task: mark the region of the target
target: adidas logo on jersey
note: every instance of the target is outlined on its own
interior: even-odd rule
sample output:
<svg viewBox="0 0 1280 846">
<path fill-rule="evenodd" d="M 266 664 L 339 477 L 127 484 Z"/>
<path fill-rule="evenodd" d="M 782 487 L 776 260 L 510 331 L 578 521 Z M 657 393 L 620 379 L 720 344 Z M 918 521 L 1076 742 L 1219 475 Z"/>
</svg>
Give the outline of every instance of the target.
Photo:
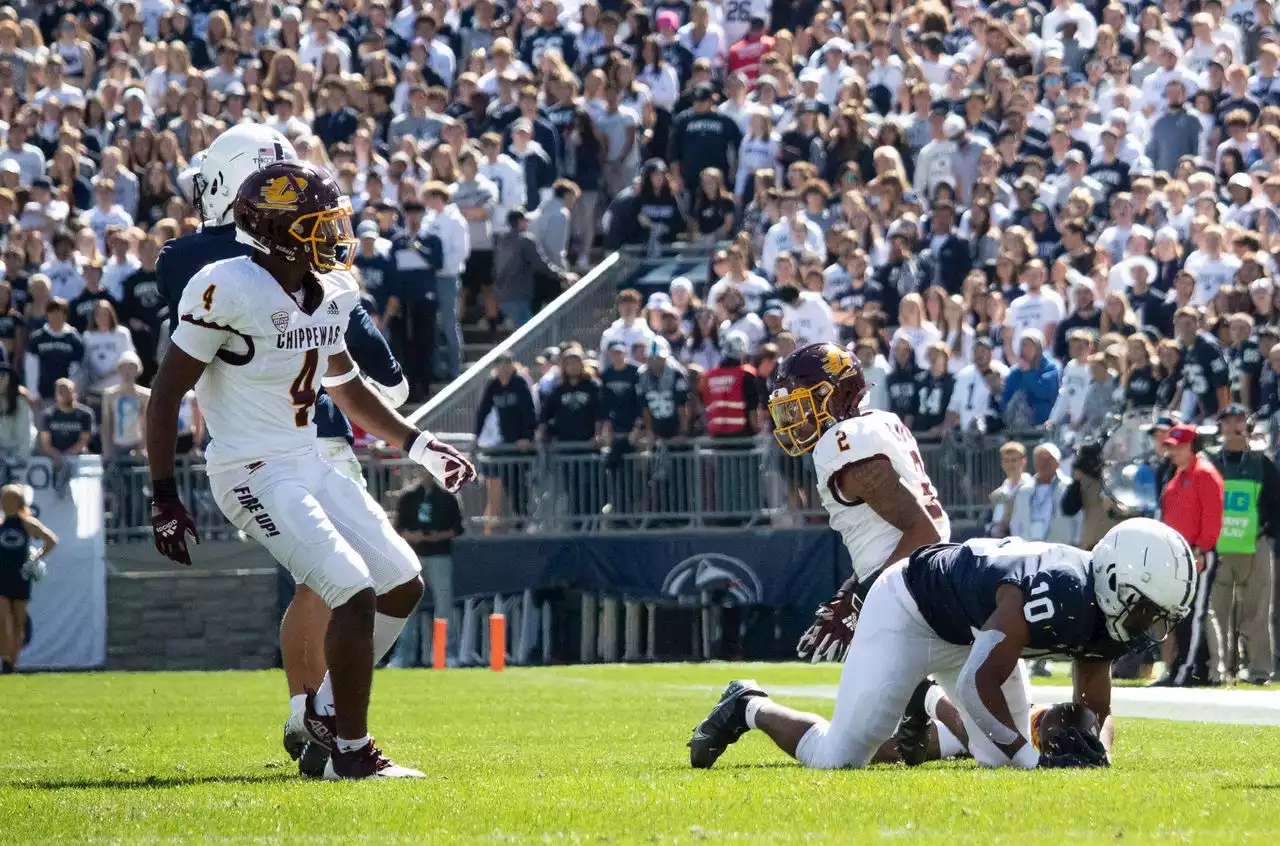
<svg viewBox="0 0 1280 846">
<path fill-rule="evenodd" d="M 328 315 L 339 315 L 339 307 L 336 301 L 331 301 L 328 306 L 327 311 Z"/>
</svg>

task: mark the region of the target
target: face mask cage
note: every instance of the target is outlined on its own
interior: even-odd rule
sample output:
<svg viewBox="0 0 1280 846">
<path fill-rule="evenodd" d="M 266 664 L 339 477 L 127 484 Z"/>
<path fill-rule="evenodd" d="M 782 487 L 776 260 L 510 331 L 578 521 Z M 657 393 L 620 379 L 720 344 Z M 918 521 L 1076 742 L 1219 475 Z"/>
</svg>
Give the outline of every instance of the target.
<svg viewBox="0 0 1280 846">
<path fill-rule="evenodd" d="M 769 401 L 769 410 L 775 426 L 774 436 L 780 447 L 791 457 L 799 457 L 812 450 L 821 436 L 823 423 L 833 420 L 827 409 L 827 404 L 834 389 L 829 382 L 823 382 L 812 388 L 797 388 L 780 394 Z"/>
<path fill-rule="evenodd" d="M 349 201 L 344 196 L 336 208 L 301 216 L 289 230 L 291 235 L 309 249 L 311 261 L 314 268 L 320 271 L 349 270 L 354 261 L 357 242 L 351 223 L 352 210 Z"/>
</svg>

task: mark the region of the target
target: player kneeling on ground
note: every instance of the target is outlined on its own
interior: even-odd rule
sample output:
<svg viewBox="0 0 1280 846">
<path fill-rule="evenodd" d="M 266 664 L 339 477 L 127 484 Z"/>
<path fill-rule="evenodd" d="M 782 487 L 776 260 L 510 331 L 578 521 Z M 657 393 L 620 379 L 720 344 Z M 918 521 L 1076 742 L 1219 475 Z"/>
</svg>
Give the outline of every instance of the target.
<svg viewBox="0 0 1280 846">
<path fill-rule="evenodd" d="M 1122 522 L 1088 552 L 1065 545 L 1009 539 L 925 546 L 892 567 L 873 585 L 863 606 L 843 668 L 832 722 L 776 704 L 754 681 L 732 681 L 712 713 L 696 728 L 690 747 L 694 767 L 710 767 L 726 747 L 751 728 L 761 729 L 784 751 L 811 768 L 861 767 L 876 759 L 921 678 L 931 674 L 961 714 L 971 755 L 981 766 L 1022 768 L 1109 765 L 1113 736 L 1110 665 L 1114 658 L 1162 639 L 1190 611 L 1198 578 L 1191 550 L 1178 532 L 1156 521 L 1140 518 Z M 1030 708 L 1022 675 L 1013 672 L 1021 656 L 1062 655 L 1074 658 L 1074 702 L 1096 714 L 1098 734 L 1075 730 L 1039 752 L 1031 743 Z"/>
<path fill-rule="evenodd" d="M 319 382 L 356 425 L 384 440 L 399 445 L 452 492 L 474 477 L 474 468 L 455 450 L 409 424 L 365 384 L 347 351 L 343 336 L 360 291 L 349 271 L 354 252 L 349 202 L 331 176 L 304 162 L 281 161 L 266 165 L 243 182 L 234 202 L 235 235 L 255 253 L 210 264 L 194 276 L 181 296 L 173 342 L 153 382 L 146 437 L 153 481 L 153 528 L 157 549 L 171 559 L 189 565 L 188 539 L 197 540 L 195 526 L 177 495 L 173 466 L 177 414 L 183 396 L 194 386 L 211 438 L 206 461 L 211 491 L 229 521 L 264 546 L 293 576 L 321 597 L 332 612 L 324 642 L 328 672 L 318 692 L 307 699 L 305 723 L 312 741 L 333 749 L 324 773 L 327 778 L 420 777 L 422 773 L 390 763 L 367 735 L 367 715 L 374 663 L 391 648 L 424 591 L 417 558 L 361 484 L 343 475 L 319 454 L 313 417 Z"/>
</svg>

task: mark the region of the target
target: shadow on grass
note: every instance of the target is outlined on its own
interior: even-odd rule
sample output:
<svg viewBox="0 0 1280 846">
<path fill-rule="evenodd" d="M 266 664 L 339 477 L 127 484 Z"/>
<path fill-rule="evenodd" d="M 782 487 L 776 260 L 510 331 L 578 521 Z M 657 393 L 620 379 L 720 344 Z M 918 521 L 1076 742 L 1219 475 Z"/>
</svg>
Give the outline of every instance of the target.
<svg viewBox="0 0 1280 846">
<path fill-rule="evenodd" d="M 248 785 L 301 780 L 295 773 L 283 772 L 270 774 L 252 775 L 179 776 L 147 776 L 142 778 L 62 779 L 49 779 L 16 781 L 6 785 L 14 789 L 48 791 L 91 789 L 124 790 L 173 788 L 212 784 L 231 784 Z"/>
</svg>

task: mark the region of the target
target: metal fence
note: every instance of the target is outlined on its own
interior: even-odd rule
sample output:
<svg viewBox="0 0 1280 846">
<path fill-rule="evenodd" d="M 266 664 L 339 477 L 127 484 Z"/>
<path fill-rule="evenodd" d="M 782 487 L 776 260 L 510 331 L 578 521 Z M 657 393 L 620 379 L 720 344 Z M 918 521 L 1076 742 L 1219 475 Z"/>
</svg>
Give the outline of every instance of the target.
<svg viewBox="0 0 1280 846">
<path fill-rule="evenodd" d="M 462 511 L 472 534 L 604 532 L 688 528 L 792 527 L 826 523 L 811 460 L 786 457 L 769 437 L 741 439 L 696 439 L 602 450 L 590 444 L 551 444 L 525 452 L 490 450 L 474 454 L 482 479 L 461 493 Z M 967 437 L 919 444 L 922 460 L 953 523 L 972 523 L 982 520 L 989 507 L 988 494 L 1003 482 L 998 450 L 1008 437 Z M 113 543 L 150 540 L 149 475 L 145 465 L 115 464 L 104 475 L 107 539 Z M 177 466 L 179 489 L 204 537 L 236 536 L 212 499 L 202 464 L 188 461 Z M 396 492 L 407 486 L 418 469 L 406 459 L 376 452 L 361 456 L 370 491 L 387 509 L 394 509 Z M 461 450 L 473 450 L 469 436 L 451 439 Z M 1034 443 L 1043 433 L 1027 433 L 1024 442 Z"/>
<path fill-rule="evenodd" d="M 468 434 L 474 431 L 476 412 L 496 361 L 503 354 L 511 354 L 516 361 L 530 367 L 541 350 L 567 339 L 583 341 L 592 337 L 596 339 L 614 318 L 614 303 L 619 284 L 635 267 L 636 258 L 615 253 L 608 256 L 585 276 L 545 307 L 529 322 L 499 344 L 410 416 L 413 424 L 440 434 Z"/>
</svg>

